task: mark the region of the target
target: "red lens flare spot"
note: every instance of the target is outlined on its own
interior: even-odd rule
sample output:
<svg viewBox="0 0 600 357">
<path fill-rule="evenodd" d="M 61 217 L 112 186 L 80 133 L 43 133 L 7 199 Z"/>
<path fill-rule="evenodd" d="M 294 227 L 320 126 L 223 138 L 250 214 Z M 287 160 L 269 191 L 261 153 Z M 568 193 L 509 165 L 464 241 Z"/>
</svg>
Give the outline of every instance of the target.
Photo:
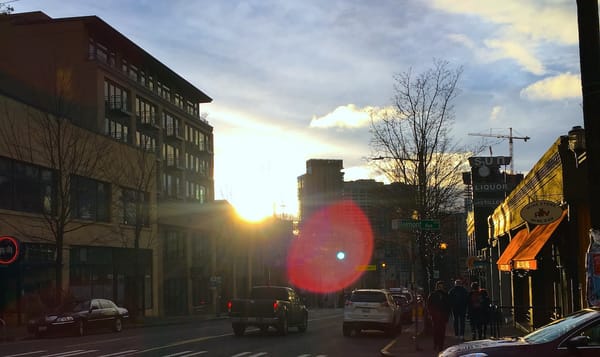
<svg viewBox="0 0 600 357">
<path fill-rule="evenodd" d="M 373 233 L 368 219 L 361 209 L 351 201 L 343 201 L 327 207 L 318 211 L 305 222 L 301 228 L 300 235 L 292 242 L 287 259 L 287 269 L 290 282 L 296 287 L 313 292 L 322 293 L 339 291 L 355 282 L 364 273 L 357 267 L 369 264 L 373 250 Z M 339 252 L 343 252 L 343 259 L 339 259 Z"/>
</svg>

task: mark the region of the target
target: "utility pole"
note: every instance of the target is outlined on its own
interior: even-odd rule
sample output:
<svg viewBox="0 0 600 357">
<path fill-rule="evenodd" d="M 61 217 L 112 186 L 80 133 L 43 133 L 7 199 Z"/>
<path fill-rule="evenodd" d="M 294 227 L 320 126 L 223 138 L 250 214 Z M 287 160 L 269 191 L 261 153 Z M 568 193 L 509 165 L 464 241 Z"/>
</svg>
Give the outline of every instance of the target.
<svg viewBox="0 0 600 357">
<path fill-rule="evenodd" d="M 588 181 L 590 197 L 595 198 L 600 197 L 600 183 L 596 176 L 600 167 L 600 146 L 597 140 L 600 134 L 598 119 L 600 112 L 600 43 L 598 9 L 598 0 L 577 0 L 577 9 L 581 76 L 583 103 L 583 115 L 585 132 L 588 167 Z M 591 229 L 600 229 L 600 208 L 595 204 L 589 204 Z"/>
<path fill-rule="evenodd" d="M 513 131 L 512 126 L 509 130 L 509 135 L 492 134 L 491 129 L 489 134 L 475 133 L 468 133 L 468 135 L 473 136 L 491 137 L 498 138 L 509 138 L 509 156 L 511 157 L 510 170 L 510 174 L 514 174 L 514 163 L 513 140 L 516 139 L 524 140 L 525 143 L 531 138 L 527 136 L 519 137 L 521 136 L 513 136 Z"/>
</svg>

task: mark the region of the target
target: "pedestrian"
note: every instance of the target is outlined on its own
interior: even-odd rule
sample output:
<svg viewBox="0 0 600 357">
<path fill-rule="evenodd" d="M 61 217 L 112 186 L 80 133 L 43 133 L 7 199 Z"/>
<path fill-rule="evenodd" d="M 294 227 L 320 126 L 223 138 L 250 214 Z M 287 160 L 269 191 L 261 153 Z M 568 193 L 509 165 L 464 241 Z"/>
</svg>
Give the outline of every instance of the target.
<svg viewBox="0 0 600 357">
<path fill-rule="evenodd" d="M 465 326 L 465 321 L 467 309 L 468 301 L 468 293 L 467 289 L 463 285 L 462 280 L 456 279 L 453 287 L 449 291 L 449 296 L 452 308 L 453 322 L 454 331 L 455 337 L 459 338 L 464 342 Z"/>
<path fill-rule="evenodd" d="M 438 281 L 436 284 L 436 289 L 432 292 L 430 294 L 427 300 L 427 310 L 432 322 L 433 340 L 434 350 L 438 352 L 442 351 L 444 347 L 444 343 L 446 327 L 448 321 L 451 308 L 450 300 L 442 281 Z"/>
<path fill-rule="evenodd" d="M 480 340 L 483 336 L 482 329 L 482 313 L 481 294 L 479 284 L 478 282 L 471 282 L 471 289 L 468 296 L 468 303 L 467 310 L 470 323 L 472 336 L 472 340 L 479 338 Z"/>
<path fill-rule="evenodd" d="M 487 335 L 487 328 L 490 323 L 491 319 L 491 302 L 488 293 L 486 289 L 480 288 L 481 302 L 481 315 L 482 335 L 484 339 Z M 490 329 L 491 331 L 491 326 Z"/>
</svg>

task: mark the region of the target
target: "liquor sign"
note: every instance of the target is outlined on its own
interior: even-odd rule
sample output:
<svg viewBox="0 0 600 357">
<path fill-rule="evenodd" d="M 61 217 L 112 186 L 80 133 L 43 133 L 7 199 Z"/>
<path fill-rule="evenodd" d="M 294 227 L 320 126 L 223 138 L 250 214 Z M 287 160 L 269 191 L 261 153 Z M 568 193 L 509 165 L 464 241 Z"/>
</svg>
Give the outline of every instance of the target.
<svg viewBox="0 0 600 357">
<path fill-rule="evenodd" d="M 507 184 L 506 175 L 500 170 L 501 166 L 509 165 L 512 158 L 504 156 L 491 156 L 487 157 L 470 157 L 468 160 L 471 167 L 471 177 L 469 181 L 472 186 L 472 201 L 474 217 L 474 228 L 476 247 L 477 250 L 482 249 L 488 246 L 488 225 L 487 218 L 494 210 L 503 201 L 510 189 Z"/>
<path fill-rule="evenodd" d="M 19 244 L 18 240 L 12 237 L 8 236 L 0 236 L 0 265 L 8 265 L 12 263 L 18 259 L 20 251 L 19 248 Z"/>
</svg>

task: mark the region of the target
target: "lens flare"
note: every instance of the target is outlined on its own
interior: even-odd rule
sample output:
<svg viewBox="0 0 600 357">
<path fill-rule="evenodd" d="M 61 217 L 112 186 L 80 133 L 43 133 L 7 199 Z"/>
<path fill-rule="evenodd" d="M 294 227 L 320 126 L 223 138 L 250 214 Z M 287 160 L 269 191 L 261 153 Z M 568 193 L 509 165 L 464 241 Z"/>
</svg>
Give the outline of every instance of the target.
<svg viewBox="0 0 600 357">
<path fill-rule="evenodd" d="M 338 291 L 348 286 L 358 279 L 362 273 L 357 267 L 369 264 L 373 250 L 373 233 L 368 219 L 361 209 L 352 201 L 341 201 L 318 211 L 305 222 L 301 228 L 299 236 L 292 242 L 287 259 L 287 269 L 290 282 L 298 288 L 313 292 L 322 293 Z M 339 251 L 344 253 L 343 259 L 339 259 L 338 255 Z"/>
</svg>

